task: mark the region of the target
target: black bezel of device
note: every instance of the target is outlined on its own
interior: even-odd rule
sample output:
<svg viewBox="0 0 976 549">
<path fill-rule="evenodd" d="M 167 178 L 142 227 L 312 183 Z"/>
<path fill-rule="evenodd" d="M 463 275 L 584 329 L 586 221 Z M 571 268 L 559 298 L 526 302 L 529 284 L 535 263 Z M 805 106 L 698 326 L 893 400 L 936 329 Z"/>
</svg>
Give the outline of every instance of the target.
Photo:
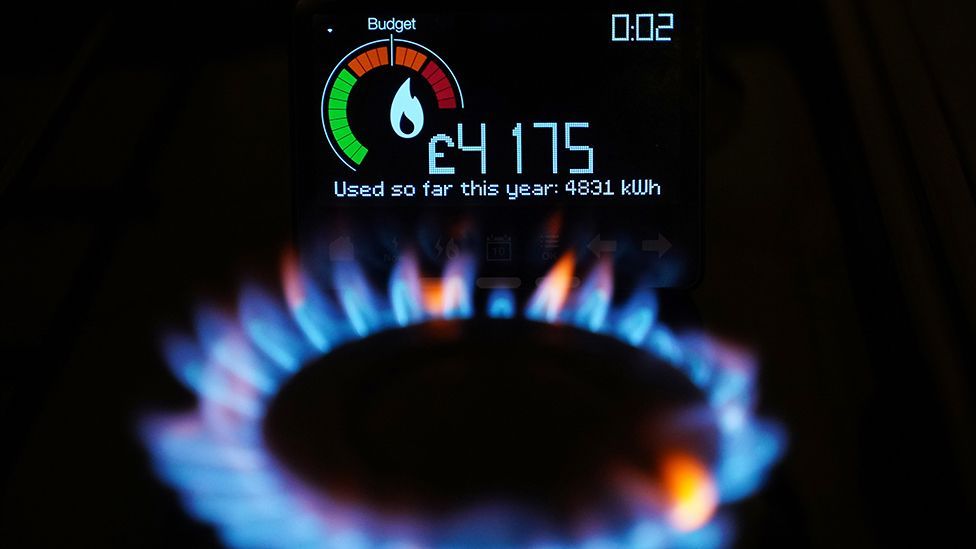
<svg viewBox="0 0 976 549">
<path fill-rule="evenodd" d="M 684 206 L 681 235 L 662 233 L 672 247 L 663 258 L 640 250 L 641 240 L 654 234 L 626 235 L 614 234 L 614 224 L 641 216 L 635 205 L 617 204 L 594 215 L 595 206 L 529 206 L 452 204 L 415 208 L 379 202 L 352 204 L 323 204 L 315 189 L 315 155 L 334 154 L 327 148 L 318 115 L 309 111 L 309 106 L 320 97 L 325 75 L 313 80 L 317 28 L 328 15 L 360 14 L 368 9 L 330 0 L 303 0 L 296 5 L 291 56 L 294 232 L 300 251 L 319 246 L 322 234 L 355 233 L 357 238 L 357 258 L 370 264 L 380 257 L 393 258 L 396 252 L 383 242 L 417 242 L 418 248 L 433 248 L 457 235 L 458 227 L 477 227 L 475 236 L 463 241 L 484 259 L 486 240 L 494 235 L 507 235 L 517 242 L 514 260 L 505 265 L 485 262 L 483 274 L 490 276 L 536 276 L 553 258 L 532 257 L 544 232 L 559 217 L 563 248 L 575 248 L 579 257 L 593 259 L 600 253 L 594 246 L 595 238 L 620 240 L 615 258 L 623 285 L 686 288 L 696 285 L 701 276 L 703 248 L 702 211 L 703 200 L 702 121 L 702 0 L 680 2 L 681 75 L 680 114 L 682 124 L 680 178 L 694 204 Z M 410 4 L 409 9 L 390 2 L 373 2 L 367 11 L 381 17 L 396 13 L 450 13 L 428 2 Z M 605 2 L 606 11 L 632 9 L 640 2 Z M 487 11 L 507 13 L 501 6 L 492 5 Z M 472 13 L 470 7 L 456 12 Z"/>
</svg>

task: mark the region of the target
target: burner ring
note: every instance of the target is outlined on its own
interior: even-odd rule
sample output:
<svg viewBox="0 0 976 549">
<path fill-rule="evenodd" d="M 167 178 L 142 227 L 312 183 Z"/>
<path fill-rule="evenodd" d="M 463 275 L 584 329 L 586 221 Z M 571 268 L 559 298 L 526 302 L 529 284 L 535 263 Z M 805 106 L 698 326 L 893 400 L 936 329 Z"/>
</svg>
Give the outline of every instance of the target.
<svg viewBox="0 0 976 549">
<path fill-rule="evenodd" d="M 779 425 L 756 416 L 756 364 L 748 353 L 700 334 L 677 335 L 657 322 L 657 301 L 652 293 L 636 293 L 621 305 L 614 305 L 612 271 L 608 263 L 598 263 L 575 291 L 571 286 L 575 265 L 571 253 L 559 261 L 524 306 L 518 306 L 512 292 L 493 290 L 482 309 L 474 301 L 474 262 L 462 254 L 449 261 L 439 285 L 422 285 L 416 260 L 405 254 L 392 272 L 387 296 L 378 296 L 355 264 L 337 265 L 332 282 L 337 289 L 332 299 L 320 290 L 323 281 L 310 275 L 289 252 L 283 267 L 283 300 L 253 284 L 243 288 L 236 318 L 211 307 L 197 311 L 195 337 L 171 336 L 162 345 L 173 374 L 198 396 L 199 406 L 191 412 L 144 417 L 141 431 L 158 476 L 178 491 L 189 514 L 214 526 L 223 542 L 230 547 L 572 547 L 592 544 L 644 549 L 679 546 L 718 547 L 731 542 L 730 522 L 719 507 L 755 493 L 782 454 L 785 436 Z M 614 502 L 596 501 L 579 526 L 566 534 L 523 506 L 477 506 L 468 513 L 435 523 L 404 515 L 380 516 L 367 506 L 351 504 L 330 484 L 305 480 L 308 472 L 275 434 L 277 407 L 301 401 L 286 397 L 293 377 L 359 352 L 357 342 L 376 337 L 371 346 L 385 348 L 387 341 L 430 330 L 470 345 L 483 322 L 510 332 L 509 340 L 549 344 L 547 338 L 564 338 L 551 345 L 571 345 L 576 360 L 595 342 L 607 353 L 607 337 L 617 341 L 608 352 L 651 365 L 645 375 L 672 374 L 660 387 L 675 386 L 674 401 L 691 405 L 692 414 L 663 414 L 667 430 L 648 439 L 667 442 L 667 452 L 649 451 L 656 478 L 640 467 L 642 456 L 622 451 L 632 459 L 613 462 Z M 700 433 L 702 424 L 715 435 L 683 437 L 681 433 Z M 500 352 L 498 341 L 488 342 L 484 352 Z M 519 364 L 503 357 L 506 369 Z M 599 365 L 592 357 L 579 363 Z M 397 342 L 409 349 L 411 340 Z"/>
</svg>

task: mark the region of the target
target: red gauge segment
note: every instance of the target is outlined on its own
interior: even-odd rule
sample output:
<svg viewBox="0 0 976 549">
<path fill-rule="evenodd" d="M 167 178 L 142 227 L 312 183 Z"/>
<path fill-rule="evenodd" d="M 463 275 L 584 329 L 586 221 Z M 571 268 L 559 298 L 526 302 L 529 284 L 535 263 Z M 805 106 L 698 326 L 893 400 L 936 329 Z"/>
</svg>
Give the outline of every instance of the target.
<svg viewBox="0 0 976 549">
<path fill-rule="evenodd" d="M 442 109 L 450 109 L 456 107 L 456 97 L 450 81 L 439 65 L 435 62 L 432 59 L 421 72 L 422 76 L 429 82 L 436 95 L 438 102 L 438 107 Z"/>
</svg>

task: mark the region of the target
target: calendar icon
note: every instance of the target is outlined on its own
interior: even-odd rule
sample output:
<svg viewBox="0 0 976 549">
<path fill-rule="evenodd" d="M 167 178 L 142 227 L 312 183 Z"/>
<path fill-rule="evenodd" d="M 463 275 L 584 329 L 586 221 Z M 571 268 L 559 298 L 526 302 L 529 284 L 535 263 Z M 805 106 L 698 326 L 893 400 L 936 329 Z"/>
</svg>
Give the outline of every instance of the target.
<svg viewBox="0 0 976 549">
<path fill-rule="evenodd" d="M 486 260 L 489 262 L 508 262 L 512 260 L 512 240 L 510 236 L 506 235 L 497 236 L 489 235 L 486 241 Z"/>
</svg>

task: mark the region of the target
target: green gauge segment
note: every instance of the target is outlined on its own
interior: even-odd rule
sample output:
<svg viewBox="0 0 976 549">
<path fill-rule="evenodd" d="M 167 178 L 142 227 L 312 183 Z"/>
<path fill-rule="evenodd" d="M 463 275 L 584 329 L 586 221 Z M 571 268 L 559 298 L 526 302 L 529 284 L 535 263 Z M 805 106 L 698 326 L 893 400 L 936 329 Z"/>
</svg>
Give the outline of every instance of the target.
<svg viewBox="0 0 976 549">
<path fill-rule="evenodd" d="M 328 97 L 328 113 L 329 125 L 334 139 L 342 152 L 358 166 L 369 151 L 362 145 L 353 133 L 349 125 L 347 107 L 348 98 L 357 81 L 356 77 L 344 67 L 339 73 Z"/>
</svg>

